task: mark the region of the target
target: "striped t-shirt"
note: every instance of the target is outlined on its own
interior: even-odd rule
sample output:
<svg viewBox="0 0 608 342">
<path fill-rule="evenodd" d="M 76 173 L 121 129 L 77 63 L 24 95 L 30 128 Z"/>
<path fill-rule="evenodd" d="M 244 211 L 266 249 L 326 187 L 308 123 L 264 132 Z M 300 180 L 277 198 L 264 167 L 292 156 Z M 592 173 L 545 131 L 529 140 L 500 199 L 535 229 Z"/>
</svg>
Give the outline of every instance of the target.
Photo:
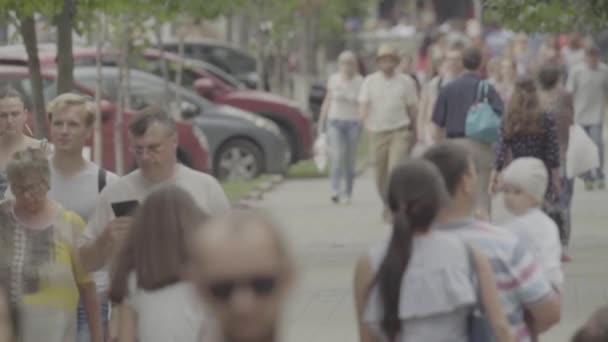
<svg viewBox="0 0 608 342">
<path fill-rule="evenodd" d="M 524 309 L 526 305 L 536 303 L 553 294 L 551 286 L 535 259 L 533 254 L 518 240 L 516 236 L 503 229 L 484 222 L 471 218 L 446 224 L 437 225 L 433 228 L 452 233 L 471 244 L 482 252 L 488 257 L 494 271 L 502 305 L 517 342 L 532 342 L 531 333 L 525 322 Z"/>
</svg>

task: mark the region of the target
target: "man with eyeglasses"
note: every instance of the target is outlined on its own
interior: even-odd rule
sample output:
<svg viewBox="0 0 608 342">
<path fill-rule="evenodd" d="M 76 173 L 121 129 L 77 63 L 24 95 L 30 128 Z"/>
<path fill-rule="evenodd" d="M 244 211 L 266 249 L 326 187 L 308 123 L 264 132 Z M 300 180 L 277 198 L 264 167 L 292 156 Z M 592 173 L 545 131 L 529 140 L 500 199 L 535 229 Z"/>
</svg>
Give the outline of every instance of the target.
<svg viewBox="0 0 608 342">
<path fill-rule="evenodd" d="M 107 265 L 125 237 L 132 222 L 131 214 L 139 202 L 158 186 L 168 183 L 174 183 L 188 191 L 203 210 L 210 215 L 221 213 L 229 208 L 227 197 L 217 180 L 211 176 L 191 169 L 178 163 L 176 155 L 178 140 L 175 122 L 158 108 L 147 108 L 137 114 L 131 121 L 129 127 L 130 150 L 133 154 L 139 168 L 106 187 L 100 194 L 95 211 L 89 222 L 83 235 L 85 241 L 80 249 L 81 261 L 85 270 L 92 271 L 100 269 Z"/>
<path fill-rule="evenodd" d="M 196 232 L 191 249 L 193 279 L 200 295 L 215 320 L 214 325 L 207 325 L 202 328 L 198 342 L 276 342 L 280 340 L 280 320 L 286 297 L 294 280 L 294 269 L 292 259 L 279 235 L 279 228 L 265 217 L 253 211 L 243 210 L 232 212 L 225 216 L 214 219 Z"/>
</svg>

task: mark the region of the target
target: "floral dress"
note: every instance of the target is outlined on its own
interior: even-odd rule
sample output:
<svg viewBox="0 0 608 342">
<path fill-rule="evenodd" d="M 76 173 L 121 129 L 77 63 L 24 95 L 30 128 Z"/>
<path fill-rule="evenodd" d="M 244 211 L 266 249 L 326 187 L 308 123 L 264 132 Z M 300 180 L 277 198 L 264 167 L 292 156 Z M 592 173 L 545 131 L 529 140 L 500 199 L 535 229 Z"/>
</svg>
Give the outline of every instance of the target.
<svg viewBox="0 0 608 342">
<path fill-rule="evenodd" d="M 504 169 L 510 160 L 522 157 L 534 157 L 543 161 L 547 169 L 549 176 L 549 184 L 545 198 L 551 202 L 557 200 L 553 188 L 552 170 L 560 167 L 560 152 L 558 138 L 556 121 L 554 116 L 545 112 L 542 116 L 542 128 L 541 132 L 537 134 L 521 133 L 516 134 L 510 137 L 505 137 L 504 120 L 501 129 L 499 140 L 496 146 L 496 154 L 495 169 L 500 172 Z"/>
<path fill-rule="evenodd" d="M 0 285 L 9 292 L 11 301 L 18 307 L 20 326 L 20 342 L 63 342 L 76 340 L 76 310 L 79 297 L 78 285 L 87 283 L 92 281 L 90 277 L 81 271 L 76 256 L 77 240 L 84 228 L 84 223 L 79 216 L 61 208 L 47 227 L 40 229 L 27 228 L 17 220 L 14 214 L 12 200 L 6 200 L 0 203 Z"/>
</svg>

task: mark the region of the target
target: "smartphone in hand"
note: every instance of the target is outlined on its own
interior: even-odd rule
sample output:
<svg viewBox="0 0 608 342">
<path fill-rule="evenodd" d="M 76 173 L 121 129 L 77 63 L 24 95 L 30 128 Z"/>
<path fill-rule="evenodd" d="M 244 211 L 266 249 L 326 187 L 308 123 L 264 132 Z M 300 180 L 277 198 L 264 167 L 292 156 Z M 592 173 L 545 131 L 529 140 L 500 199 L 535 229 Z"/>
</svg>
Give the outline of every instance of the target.
<svg viewBox="0 0 608 342">
<path fill-rule="evenodd" d="M 139 202 L 136 200 L 127 200 L 129 201 L 124 201 L 111 203 L 112 208 L 116 217 L 132 216 L 139 205 Z"/>
</svg>

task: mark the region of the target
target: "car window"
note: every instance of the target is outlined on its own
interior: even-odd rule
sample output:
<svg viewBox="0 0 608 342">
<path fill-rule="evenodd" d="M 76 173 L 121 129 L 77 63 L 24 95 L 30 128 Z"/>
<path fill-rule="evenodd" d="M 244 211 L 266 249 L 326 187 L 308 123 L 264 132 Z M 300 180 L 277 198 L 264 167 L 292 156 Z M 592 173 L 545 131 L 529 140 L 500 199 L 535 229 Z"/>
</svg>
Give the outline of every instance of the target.
<svg viewBox="0 0 608 342">
<path fill-rule="evenodd" d="M 210 50 L 210 58 L 214 61 L 209 61 L 213 63 L 222 63 L 230 70 L 225 70 L 232 74 L 243 74 L 248 72 L 255 71 L 255 60 L 248 56 L 235 50 L 229 48 L 219 47 L 215 47 Z"/>
<path fill-rule="evenodd" d="M 102 82 L 101 97 L 110 101 L 115 102 L 118 100 L 118 87 L 115 80 L 112 78 L 102 76 Z M 97 85 L 97 79 L 96 75 L 90 74 L 84 75 L 75 75 L 75 80 L 79 83 L 95 92 Z"/>
</svg>

